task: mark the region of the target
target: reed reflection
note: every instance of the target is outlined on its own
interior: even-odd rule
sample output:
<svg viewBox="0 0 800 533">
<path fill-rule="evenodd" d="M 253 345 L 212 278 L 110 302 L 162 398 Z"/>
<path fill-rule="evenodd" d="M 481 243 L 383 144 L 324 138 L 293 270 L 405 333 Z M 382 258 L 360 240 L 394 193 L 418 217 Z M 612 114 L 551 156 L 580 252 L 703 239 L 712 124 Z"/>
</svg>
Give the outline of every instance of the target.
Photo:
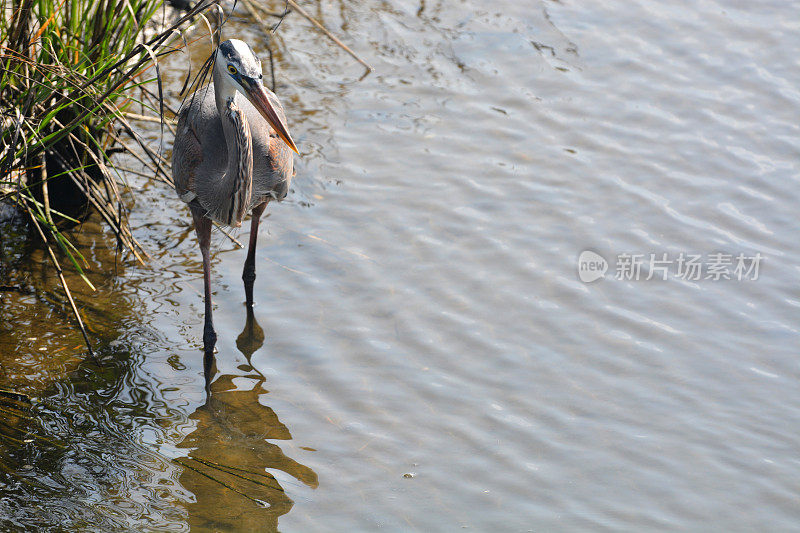
<svg viewBox="0 0 800 533">
<path fill-rule="evenodd" d="M 277 531 L 278 518 L 289 512 L 293 505 L 280 483 L 265 469 L 275 469 L 285 472 L 311 488 L 318 487 L 317 475 L 312 469 L 287 457 L 279 446 L 269 440 L 291 440 L 291 434 L 271 408 L 259 402 L 260 397 L 267 392 L 263 387 L 266 379 L 252 364 L 250 356 L 264 344 L 264 332 L 253 316 L 252 309 L 248 309 L 245 327 L 237 339 L 237 346 L 248 362 L 238 368 L 246 373 L 242 375 L 222 375 L 213 381 L 213 361 L 208 365 L 207 401 L 188 418 L 196 421 L 197 428 L 181 442 L 178 447 L 191 450 L 188 456 L 177 460 L 185 467 L 179 482 L 195 494 L 196 502 L 188 506 L 190 527 L 195 530 Z M 248 380 L 253 382 L 252 388 L 245 385 Z"/>
</svg>

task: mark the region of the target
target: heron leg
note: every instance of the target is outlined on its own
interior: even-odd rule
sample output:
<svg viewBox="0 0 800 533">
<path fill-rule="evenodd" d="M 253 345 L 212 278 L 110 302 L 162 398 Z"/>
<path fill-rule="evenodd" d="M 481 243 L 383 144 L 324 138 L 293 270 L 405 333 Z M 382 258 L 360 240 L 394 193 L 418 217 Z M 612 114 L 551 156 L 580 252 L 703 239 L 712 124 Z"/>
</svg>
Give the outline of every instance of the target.
<svg viewBox="0 0 800 533">
<path fill-rule="evenodd" d="M 244 266 L 242 277 L 245 287 L 246 303 L 248 307 L 253 307 L 253 286 L 256 278 L 255 259 L 258 232 L 260 219 L 266 207 L 268 202 L 264 202 L 252 208 L 251 228 L 249 240 L 248 251 Z"/>
<path fill-rule="evenodd" d="M 211 288 L 210 245 L 211 229 L 212 231 L 212 221 L 204 215 L 202 211 L 198 209 L 192 208 L 192 212 L 195 228 L 200 246 L 203 260 L 204 288 L 205 318 L 203 338 L 205 356 L 204 361 L 204 369 L 207 375 L 210 370 L 214 347 L 217 339 L 213 324 Z"/>
</svg>

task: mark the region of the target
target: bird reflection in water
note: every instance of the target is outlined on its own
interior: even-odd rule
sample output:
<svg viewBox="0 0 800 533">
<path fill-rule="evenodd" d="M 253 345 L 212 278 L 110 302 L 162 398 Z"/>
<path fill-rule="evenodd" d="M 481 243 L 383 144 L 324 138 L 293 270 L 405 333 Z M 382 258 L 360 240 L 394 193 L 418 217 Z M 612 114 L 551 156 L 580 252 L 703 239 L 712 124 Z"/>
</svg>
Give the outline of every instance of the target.
<svg viewBox="0 0 800 533">
<path fill-rule="evenodd" d="M 188 506 L 190 528 L 196 530 L 276 531 L 279 517 L 289 512 L 293 503 L 275 477 L 268 473 L 266 469 L 281 470 L 313 489 L 319 485 L 315 471 L 286 456 L 279 447 L 268 440 L 291 440 L 291 434 L 271 408 L 261 404 L 258 399 L 266 392 L 263 387 L 266 378 L 252 364 L 250 356 L 264 344 L 264 333 L 254 318 L 252 309 L 248 305 L 246 327 L 237 339 L 237 347 L 245 356 L 247 363 L 239 366 L 244 375 L 222 375 L 212 382 L 214 368 L 213 361 L 207 361 L 206 374 L 207 401 L 188 418 L 196 422 L 196 429 L 181 442 L 178 447 L 191 450 L 187 456 L 177 460 L 185 468 L 180 477 L 181 485 L 195 494 L 196 502 Z M 240 384 L 247 379 L 254 380 L 254 386 L 248 391 L 234 384 L 234 380 Z"/>
</svg>

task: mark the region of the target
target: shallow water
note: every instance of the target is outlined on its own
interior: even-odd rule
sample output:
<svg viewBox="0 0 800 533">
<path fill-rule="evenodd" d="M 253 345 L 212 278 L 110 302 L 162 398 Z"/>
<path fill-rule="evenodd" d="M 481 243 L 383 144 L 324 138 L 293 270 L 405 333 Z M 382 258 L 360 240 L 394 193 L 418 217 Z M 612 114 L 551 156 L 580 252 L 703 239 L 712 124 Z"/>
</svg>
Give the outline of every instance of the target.
<svg viewBox="0 0 800 533">
<path fill-rule="evenodd" d="M 555 3 L 479 2 L 405 4 L 330 1 L 312 11 L 376 68 L 371 76 L 295 14 L 283 22 L 276 45 L 280 95 L 301 153 L 290 199 L 269 209 L 260 234 L 255 312 L 247 317 L 240 275 L 245 254 L 219 233 L 214 240 L 215 321 L 219 338 L 215 381 L 207 403 L 202 381 L 202 269 L 188 211 L 170 190 L 135 180 L 132 222 L 153 259 L 146 268 L 120 261 L 116 276 L 102 272 L 115 262 L 110 239 L 90 220 L 80 239 L 99 293 L 81 292 L 103 366 L 82 358 L 79 335 L 60 329 L 67 313 L 40 250 L 21 246 L 2 260 L 25 268 L 2 273 L 23 290 L 0 292 L 1 385 L 34 396 L 33 406 L 6 404 L 0 442 L 0 522 L 4 527 L 95 529 L 347 531 L 554 530 L 791 530 L 798 524 L 800 397 L 797 362 L 800 246 L 797 241 L 800 24 L 790 3 L 667 5 L 656 2 Z M 682 279 L 677 272 L 679 254 L 701 254 L 705 275 L 719 252 L 732 255 L 731 280 Z M 610 262 L 604 279 L 585 284 L 578 277 L 578 256 L 588 249 Z M 240 36 L 266 55 L 259 29 L 243 15 L 233 19 L 227 37 Z M 762 256 L 757 279 L 735 279 L 736 255 Z M 620 254 L 644 254 L 640 280 L 622 279 Z M 176 57 L 168 63 L 169 86 L 177 93 L 187 61 Z M 649 254 L 672 261 L 665 281 L 658 269 L 649 281 Z M 197 67 L 205 54 L 199 44 L 192 58 Z"/>
</svg>

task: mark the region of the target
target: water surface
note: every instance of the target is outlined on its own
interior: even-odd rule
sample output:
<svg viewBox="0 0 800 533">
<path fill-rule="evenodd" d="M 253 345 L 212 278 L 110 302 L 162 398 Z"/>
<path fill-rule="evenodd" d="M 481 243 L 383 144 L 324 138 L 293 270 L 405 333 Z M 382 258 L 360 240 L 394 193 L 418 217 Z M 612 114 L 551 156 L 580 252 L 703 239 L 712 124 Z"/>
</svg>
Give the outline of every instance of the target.
<svg viewBox="0 0 800 533">
<path fill-rule="evenodd" d="M 88 223 L 82 238 L 100 291 L 81 295 L 100 343 L 101 366 L 81 357 L 79 336 L 57 329 L 68 313 L 43 271 L 41 250 L 21 249 L 11 259 L 29 267 L 13 279 L 26 290 L 1 293 L 0 349 L 5 352 L 0 383 L 36 397 L 33 407 L 12 406 L 17 441 L 3 439 L 0 513 L 4 527 L 42 526 L 98 529 L 345 531 L 564 530 L 792 530 L 798 526 L 800 397 L 797 364 L 800 248 L 797 241 L 800 25 L 791 4 L 605 2 L 601 5 L 554 2 L 327 2 L 311 11 L 376 68 L 367 78 L 359 65 L 293 13 L 282 25 L 275 43 L 279 94 L 301 154 L 289 199 L 269 208 L 259 240 L 255 311 L 248 318 L 240 276 L 245 254 L 219 233 L 213 241 L 214 297 L 219 350 L 210 401 L 202 383 L 202 269 L 188 211 L 170 190 L 133 178 L 132 224 L 154 259 L 147 267 L 120 262 L 116 275 L 102 274 L 114 260 L 101 229 Z M 622 254 L 763 255 L 758 280 L 679 280 L 673 266 L 667 280 L 616 280 L 615 259 Z M 582 250 L 596 251 L 611 263 L 604 279 L 588 284 L 578 280 L 577 260 Z M 266 58 L 261 30 L 243 13 L 232 19 L 226 37 L 242 37 Z M 167 61 L 168 85 L 176 94 L 188 61 L 185 56 Z M 191 57 L 196 68 L 207 52 L 199 42 Z"/>
</svg>

